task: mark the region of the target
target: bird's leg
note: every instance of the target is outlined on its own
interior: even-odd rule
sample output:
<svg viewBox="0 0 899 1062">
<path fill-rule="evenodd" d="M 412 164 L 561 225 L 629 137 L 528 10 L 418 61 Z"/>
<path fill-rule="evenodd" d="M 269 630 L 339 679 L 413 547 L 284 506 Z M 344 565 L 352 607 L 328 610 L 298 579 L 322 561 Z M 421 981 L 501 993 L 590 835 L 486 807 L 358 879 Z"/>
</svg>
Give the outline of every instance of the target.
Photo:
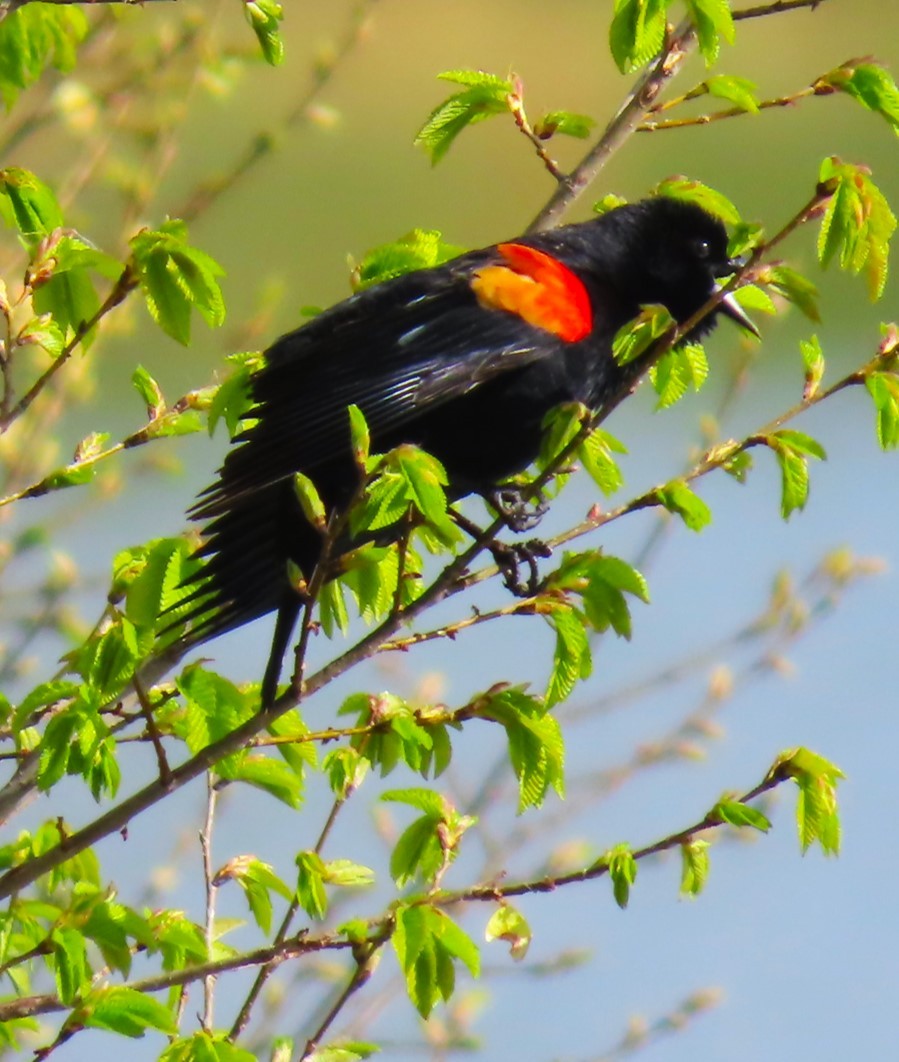
<svg viewBox="0 0 899 1062">
<path fill-rule="evenodd" d="M 548 508 L 548 504 L 540 492 L 533 496 L 531 484 L 508 484 L 486 492 L 484 496 L 488 503 L 493 507 L 509 529 L 517 533 L 529 530 L 538 525 Z"/>
<path fill-rule="evenodd" d="M 503 577 L 504 586 L 516 597 L 531 597 L 539 592 L 541 581 L 539 576 L 538 559 L 551 556 L 551 549 L 544 541 L 532 539 L 522 543 L 507 544 L 495 541 L 488 546 Z M 527 579 L 522 579 L 520 575 L 521 564 L 527 565 Z"/>
<path fill-rule="evenodd" d="M 261 710 L 266 711 L 272 707 L 277 697 L 277 689 L 283 665 L 283 660 L 291 639 L 303 602 L 302 597 L 291 589 L 284 599 L 278 610 L 272 643 L 261 687 Z"/>
<path fill-rule="evenodd" d="M 551 549 L 547 544 L 537 539 L 531 539 L 524 543 L 506 544 L 495 539 L 485 542 L 485 547 L 491 554 L 503 578 L 504 585 L 514 595 L 520 597 L 530 597 L 538 592 L 540 583 L 537 559 L 551 556 Z M 483 538 L 484 530 L 457 511 L 453 509 L 453 517 L 459 527 L 474 539 Z M 528 574 L 526 581 L 520 578 L 519 570 L 522 564 L 527 564 Z"/>
</svg>

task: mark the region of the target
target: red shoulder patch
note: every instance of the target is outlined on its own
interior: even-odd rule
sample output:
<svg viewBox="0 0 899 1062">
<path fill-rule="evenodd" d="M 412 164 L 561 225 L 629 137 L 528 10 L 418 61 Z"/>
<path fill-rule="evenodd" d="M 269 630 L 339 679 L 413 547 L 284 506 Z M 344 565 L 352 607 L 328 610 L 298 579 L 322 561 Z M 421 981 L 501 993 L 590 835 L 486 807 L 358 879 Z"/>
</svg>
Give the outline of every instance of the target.
<svg viewBox="0 0 899 1062">
<path fill-rule="evenodd" d="M 571 343 L 584 339 L 592 330 L 592 308 L 584 284 L 562 261 L 534 248 L 514 243 L 499 244 L 497 250 L 508 264 L 484 267 L 474 274 L 471 286 L 482 306 L 501 309 L 514 313 L 530 324 L 550 332 Z"/>
</svg>

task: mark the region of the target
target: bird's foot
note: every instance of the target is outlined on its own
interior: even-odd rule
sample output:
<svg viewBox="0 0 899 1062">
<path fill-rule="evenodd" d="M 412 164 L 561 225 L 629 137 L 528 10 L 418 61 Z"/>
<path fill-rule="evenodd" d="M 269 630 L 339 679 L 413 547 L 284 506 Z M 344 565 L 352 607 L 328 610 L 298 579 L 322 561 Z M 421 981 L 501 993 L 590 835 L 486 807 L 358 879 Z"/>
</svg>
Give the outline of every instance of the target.
<svg viewBox="0 0 899 1062">
<path fill-rule="evenodd" d="M 531 597 L 538 593 L 541 582 L 539 577 L 538 558 L 548 558 L 552 551 L 546 543 L 537 539 L 531 539 L 524 543 L 508 544 L 496 541 L 488 546 L 503 578 L 504 585 L 516 597 Z M 526 579 L 521 578 L 521 568 L 526 565 Z"/>
<path fill-rule="evenodd" d="M 530 483 L 521 486 L 509 485 L 490 491 L 486 496 L 487 501 L 495 510 L 509 529 L 517 533 L 527 531 L 538 525 L 548 508 L 548 504 L 542 494 L 532 496 Z"/>
</svg>

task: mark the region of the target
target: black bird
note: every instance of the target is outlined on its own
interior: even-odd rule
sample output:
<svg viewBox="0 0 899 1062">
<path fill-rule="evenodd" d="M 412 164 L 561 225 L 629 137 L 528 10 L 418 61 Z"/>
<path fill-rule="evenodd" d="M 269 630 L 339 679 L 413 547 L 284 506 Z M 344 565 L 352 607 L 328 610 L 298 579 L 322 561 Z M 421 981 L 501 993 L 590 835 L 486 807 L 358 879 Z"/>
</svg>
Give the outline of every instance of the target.
<svg viewBox="0 0 899 1062">
<path fill-rule="evenodd" d="M 401 443 L 415 443 L 436 456 L 447 469 L 451 498 L 489 490 L 536 459 L 545 413 L 563 402 L 579 402 L 604 415 L 621 395 L 627 369 L 617 366 L 610 351 L 614 334 L 647 304 L 660 303 L 683 324 L 714 294 L 719 279 L 738 268 L 728 257 L 726 232 L 722 223 L 691 203 L 660 197 L 617 208 L 593 219 L 462 255 L 436 268 L 416 271 L 360 291 L 274 343 L 252 381 L 253 424 L 238 435 L 215 481 L 191 510 L 191 518 L 205 522 L 206 541 L 198 552 L 205 560 L 193 592 L 186 644 L 196 644 L 275 610 L 279 616 L 262 694 L 263 707 L 274 701 L 280 666 L 303 602 L 287 576 L 290 561 L 309 579 L 320 554 L 321 538 L 303 516 L 294 489 L 294 473 L 301 471 L 311 478 L 328 508 L 346 505 L 359 481 L 352 455 L 347 405 L 357 403 L 368 421 L 374 451 L 383 452 Z M 736 303 L 728 296 L 717 310 L 754 330 Z M 694 330 L 693 337 L 712 328 L 714 313 Z"/>
</svg>

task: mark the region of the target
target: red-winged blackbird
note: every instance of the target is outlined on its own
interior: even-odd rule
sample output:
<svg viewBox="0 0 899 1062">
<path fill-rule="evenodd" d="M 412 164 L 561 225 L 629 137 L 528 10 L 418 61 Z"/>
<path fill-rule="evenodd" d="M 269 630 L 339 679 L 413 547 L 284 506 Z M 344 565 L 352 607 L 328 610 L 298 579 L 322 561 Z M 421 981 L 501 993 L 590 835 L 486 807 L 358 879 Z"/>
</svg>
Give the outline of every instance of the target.
<svg viewBox="0 0 899 1062">
<path fill-rule="evenodd" d="M 436 268 L 413 272 L 363 290 L 279 339 L 267 352 L 265 364 L 252 380 L 253 424 L 239 435 L 216 480 L 201 496 L 190 515 L 206 523 L 206 541 L 198 553 L 206 559 L 196 591 L 188 643 L 199 642 L 275 610 L 279 615 L 272 655 L 263 688 L 263 704 L 273 700 L 281 660 L 302 603 L 287 577 L 290 560 L 309 578 L 319 557 L 322 539 L 302 515 L 293 484 L 298 470 L 310 477 L 329 508 L 345 505 L 359 483 L 352 455 L 347 405 L 357 403 L 368 421 L 374 449 L 381 453 L 401 443 L 416 443 L 439 459 L 448 473 L 451 497 L 487 490 L 536 459 L 545 414 L 563 402 L 580 402 L 603 415 L 623 396 L 626 370 L 616 365 L 611 352 L 612 336 L 647 304 L 662 303 L 679 323 L 688 320 L 713 294 L 718 278 L 733 272 L 724 225 L 694 205 L 660 197 L 617 208 L 594 219 L 462 255 Z M 753 327 L 729 297 L 718 309 L 748 327 Z M 702 333 L 714 324 L 710 316 L 694 331 Z"/>
</svg>

